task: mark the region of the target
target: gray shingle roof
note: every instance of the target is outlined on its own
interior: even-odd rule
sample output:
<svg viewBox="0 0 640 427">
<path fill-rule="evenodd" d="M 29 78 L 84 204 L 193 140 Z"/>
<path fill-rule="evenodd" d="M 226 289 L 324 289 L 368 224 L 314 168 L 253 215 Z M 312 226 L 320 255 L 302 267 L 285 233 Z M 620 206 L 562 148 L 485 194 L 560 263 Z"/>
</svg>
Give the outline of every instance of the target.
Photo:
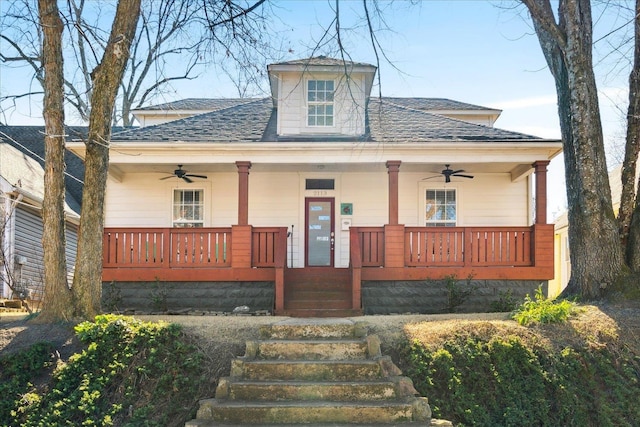
<svg viewBox="0 0 640 427">
<path fill-rule="evenodd" d="M 37 161 L 44 168 L 44 126 L 10 126 L 2 125 L 0 128 L 0 142 L 7 143 L 21 152 Z M 84 173 L 84 165 L 82 160 L 70 151 L 65 151 L 65 158 L 66 167 L 65 186 L 68 194 L 67 203 L 75 212 L 79 213 L 82 196 Z M 66 128 L 67 139 L 81 138 L 86 136 L 88 128 L 84 127 L 71 126 Z"/>
<path fill-rule="evenodd" d="M 235 106 L 256 100 L 255 99 L 241 98 L 221 98 L 217 99 L 207 98 L 188 98 L 186 99 L 155 105 L 137 109 L 135 110 L 154 111 L 191 110 L 202 111 L 214 111 Z"/>
<path fill-rule="evenodd" d="M 368 110 L 368 119 L 372 141 L 382 142 L 413 143 L 448 140 L 453 141 L 508 141 L 537 140 L 542 139 L 537 137 L 520 133 L 454 119 L 420 110 L 415 109 L 388 102 L 383 97 L 382 101 L 375 99 L 371 99 Z"/>
<path fill-rule="evenodd" d="M 315 66 L 342 66 L 345 64 L 355 66 L 363 66 L 372 67 L 373 65 L 366 63 L 357 62 L 324 56 L 316 56 L 318 57 L 313 57 L 282 62 L 276 63 L 270 65 L 292 65 Z"/>
<path fill-rule="evenodd" d="M 157 125 L 134 129 L 112 135 L 112 141 L 141 141 L 154 142 L 171 141 L 212 142 L 253 142 L 261 140 L 272 113 L 272 102 L 269 98 L 244 100 L 243 103 L 227 108 Z"/>
<path fill-rule="evenodd" d="M 407 107 L 416 109 L 429 111 L 464 110 L 487 111 L 487 110 L 502 111 L 500 110 L 485 107 L 461 102 L 444 98 L 426 98 L 418 97 L 414 98 L 400 97 L 384 97 L 383 99 L 388 102 Z"/>
<path fill-rule="evenodd" d="M 270 98 L 263 98 L 186 118 L 152 126 L 131 130 L 113 135 L 112 141 L 162 142 L 167 141 L 202 142 L 245 142 L 312 141 L 333 142 L 355 140 L 361 141 L 405 143 L 423 143 L 446 140 L 455 141 L 504 141 L 535 140 L 540 138 L 523 134 L 449 118 L 428 112 L 426 106 L 455 105 L 455 101 L 436 99 L 431 103 L 426 97 L 415 101 L 401 101 L 406 98 L 372 98 L 369 103 L 367 117 L 367 134 L 356 138 L 334 137 L 280 137 L 276 135 L 276 113 Z M 466 104 L 461 103 L 460 110 Z M 413 108 L 420 105 L 424 108 Z"/>
</svg>

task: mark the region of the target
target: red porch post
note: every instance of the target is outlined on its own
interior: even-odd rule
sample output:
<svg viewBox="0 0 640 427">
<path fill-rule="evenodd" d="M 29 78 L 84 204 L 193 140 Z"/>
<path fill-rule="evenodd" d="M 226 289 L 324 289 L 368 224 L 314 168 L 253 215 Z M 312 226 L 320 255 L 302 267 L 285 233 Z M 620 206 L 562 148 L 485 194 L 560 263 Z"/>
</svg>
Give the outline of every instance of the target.
<svg viewBox="0 0 640 427">
<path fill-rule="evenodd" d="M 398 178 L 401 161 L 397 160 L 391 160 L 386 162 L 386 166 L 388 170 L 389 182 L 388 186 L 389 200 L 389 214 L 388 223 L 385 227 L 385 246 L 384 267 L 404 267 L 404 226 L 398 224 L 399 208 L 399 183 Z"/>
<path fill-rule="evenodd" d="M 536 215 L 535 224 L 547 224 L 547 167 L 550 162 L 547 160 L 541 160 L 533 163 L 533 167 L 535 168 L 536 190 Z"/>
<path fill-rule="evenodd" d="M 251 161 L 236 161 L 236 165 L 238 170 L 239 179 L 238 196 L 238 225 L 248 225 L 248 200 L 249 170 L 251 167 Z"/>
<path fill-rule="evenodd" d="M 388 203 L 389 213 L 388 224 L 393 225 L 398 225 L 398 177 L 401 161 L 397 160 L 391 160 L 386 162 L 386 166 L 388 170 L 388 187 L 389 199 Z"/>
</svg>

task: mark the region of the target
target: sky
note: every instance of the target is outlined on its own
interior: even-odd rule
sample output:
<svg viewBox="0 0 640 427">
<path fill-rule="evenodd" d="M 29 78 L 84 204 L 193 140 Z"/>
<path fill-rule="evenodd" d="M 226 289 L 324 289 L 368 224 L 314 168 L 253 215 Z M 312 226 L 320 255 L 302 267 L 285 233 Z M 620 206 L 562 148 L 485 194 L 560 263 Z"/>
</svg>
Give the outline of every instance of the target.
<svg viewBox="0 0 640 427">
<path fill-rule="evenodd" d="M 496 127 L 546 138 L 560 138 L 554 81 L 548 69 L 524 6 L 514 1 L 450 0 L 425 0 L 415 2 L 397 1 L 392 4 L 380 2 L 388 29 L 377 34 L 387 60 L 382 57 L 379 70 L 382 96 L 425 97 L 440 97 L 503 110 Z M 604 54 L 610 50 L 606 40 L 599 41 L 600 36 L 621 27 L 625 22 L 615 10 L 607 13 L 594 12 L 596 69 L 606 144 L 622 134 L 621 108 L 626 110 L 628 74 L 620 71 L 619 58 Z M 309 46 L 314 45 L 334 17 L 334 1 L 318 0 L 278 0 L 272 6 L 280 19 L 275 25 L 288 40 L 282 61 L 310 56 Z M 362 28 L 362 1 L 341 0 L 341 25 L 344 29 L 360 27 L 353 31 L 345 31 L 343 42 L 351 59 L 358 62 L 375 63 L 376 59 L 366 32 Z M 195 81 L 175 84 L 172 91 L 165 93 L 162 103 L 188 97 L 238 97 L 235 87 L 214 68 Z M 563 159 L 560 155 L 549 166 L 549 213 L 552 219 L 566 207 Z M 8 116 L 8 124 L 43 124 L 38 105 L 25 104 Z M 0 93 L 4 94 L 17 83 L 28 84 L 23 73 L 10 70 L 0 64 Z"/>
</svg>

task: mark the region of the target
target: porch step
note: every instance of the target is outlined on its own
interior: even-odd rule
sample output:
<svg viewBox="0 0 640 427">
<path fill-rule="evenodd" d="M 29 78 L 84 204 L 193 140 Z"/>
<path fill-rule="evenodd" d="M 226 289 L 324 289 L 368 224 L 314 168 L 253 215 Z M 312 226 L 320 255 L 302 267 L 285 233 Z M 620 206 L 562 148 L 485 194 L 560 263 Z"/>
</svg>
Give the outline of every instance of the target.
<svg viewBox="0 0 640 427">
<path fill-rule="evenodd" d="M 351 294 L 349 293 L 342 294 L 341 296 L 329 295 L 325 293 L 311 293 L 313 294 L 299 292 L 295 296 L 285 297 L 285 309 L 326 309 L 330 310 L 343 309 L 350 309 L 352 302 Z"/>
<path fill-rule="evenodd" d="M 285 270 L 284 312 L 278 313 L 295 317 L 345 317 L 361 315 L 361 310 L 352 310 L 352 300 L 351 273 L 349 269 L 340 269 L 321 267 L 313 267 L 311 268 L 289 269 Z"/>
<path fill-rule="evenodd" d="M 293 308 L 288 308 L 277 314 L 284 316 L 289 316 L 297 318 L 340 318 L 360 316 L 363 314 L 363 310 L 347 309 L 334 309 L 302 308 L 291 309 Z"/>
<path fill-rule="evenodd" d="M 346 284 L 350 283 L 351 277 L 351 273 L 350 269 L 346 268 L 316 267 L 308 267 L 306 268 L 291 268 L 285 269 L 284 274 L 285 282 L 294 284 L 297 283 L 304 283 L 308 285 L 317 284 L 327 285 L 330 284 Z"/>
<path fill-rule="evenodd" d="M 261 340 L 247 342 L 245 356 L 236 358 L 232 363 L 230 376 L 219 381 L 215 399 L 201 400 L 196 419 L 186 423 L 186 427 L 200 427 L 250 425 L 254 426 L 303 425 L 310 427 L 371 425 L 388 426 L 430 426 L 431 412 L 425 398 L 416 397 L 416 392 L 410 379 L 400 376 L 401 372 L 389 358 L 380 354 L 380 342 L 376 336 L 368 336 L 365 325 L 345 319 L 290 319 L 260 329 Z"/>
</svg>

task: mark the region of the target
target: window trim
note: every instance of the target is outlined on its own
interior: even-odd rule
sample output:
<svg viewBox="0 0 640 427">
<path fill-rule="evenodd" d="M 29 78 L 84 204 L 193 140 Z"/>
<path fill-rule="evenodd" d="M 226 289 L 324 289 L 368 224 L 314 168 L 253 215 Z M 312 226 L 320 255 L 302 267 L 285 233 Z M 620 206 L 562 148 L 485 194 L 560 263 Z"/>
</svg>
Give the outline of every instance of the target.
<svg viewBox="0 0 640 427">
<path fill-rule="evenodd" d="M 171 193 L 171 226 L 174 228 L 200 228 L 205 226 L 206 209 L 205 196 L 206 192 L 204 188 L 172 188 Z M 175 200 L 176 192 L 189 192 L 194 192 L 192 193 L 200 192 L 201 196 L 200 200 L 197 204 L 193 203 L 188 206 L 193 207 L 200 207 L 201 217 L 199 220 L 191 219 L 180 220 L 180 215 L 176 212 L 176 208 L 180 208 L 179 210 L 188 205 Z"/>
<path fill-rule="evenodd" d="M 336 127 L 336 106 L 335 99 L 337 88 L 337 84 L 335 79 L 327 78 L 307 78 L 305 86 L 305 103 L 306 107 L 305 122 L 306 127 L 311 128 L 330 129 Z M 325 82 L 330 82 L 333 84 L 332 99 L 331 101 L 313 101 L 309 100 L 309 92 L 310 94 L 309 83 L 313 81 L 318 82 L 320 81 Z M 332 110 L 331 116 L 325 114 L 321 116 L 316 114 L 312 116 L 308 113 L 311 106 L 331 106 Z M 326 120 L 327 117 L 331 117 L 331 125 L 323 124 L 312 124 L 309 123 L 310 117 L 322 117 Z M 327 94 L 327 91 L 323 92 Z"/>
<path fill-rule="evenodd" d="M 427 227 L 454 227 L 459 226 L 461 220 L 460 211 L 461 213 L 460 190 L 457 186 L 448 184 L 445 186 L 439 186 L 424 184 L 420 186 L 420 205 L 421 209 L 419 213 L 419 225 Z M 426 195 L 427 191 L 453 191 L 455 195 L 455 212 L 456 216 L 455 221 L 449 220 L 440 220 L 429 223 L 426 217 L 427 201 Z"/>
</svg>

